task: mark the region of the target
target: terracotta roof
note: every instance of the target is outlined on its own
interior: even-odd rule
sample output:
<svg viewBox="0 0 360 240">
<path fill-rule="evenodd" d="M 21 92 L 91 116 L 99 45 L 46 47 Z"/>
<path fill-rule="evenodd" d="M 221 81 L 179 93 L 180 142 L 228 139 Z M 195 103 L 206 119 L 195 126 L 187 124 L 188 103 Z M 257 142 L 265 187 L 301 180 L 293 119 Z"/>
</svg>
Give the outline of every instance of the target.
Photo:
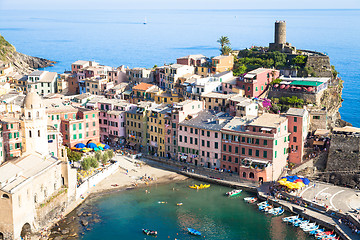
<svg viewBox="0 0 360 240">
<path fill-rule="evenodd" d="M 142 83 L 139 84 L 133 87 L 132 90 L 140 90 L 145 91 L 150 88 L 150 87 L 155 86 L 155 85 L 142 82 Z"/>
</svg>

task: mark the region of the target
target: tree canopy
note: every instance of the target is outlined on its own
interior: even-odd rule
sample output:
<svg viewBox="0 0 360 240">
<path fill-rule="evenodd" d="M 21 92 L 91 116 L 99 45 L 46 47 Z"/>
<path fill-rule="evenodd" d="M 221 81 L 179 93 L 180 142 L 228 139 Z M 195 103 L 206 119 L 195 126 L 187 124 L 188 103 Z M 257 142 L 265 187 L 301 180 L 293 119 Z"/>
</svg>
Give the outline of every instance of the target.
<svg viewBox="0 0 360 240">
<path fill-rule="evenodd" d="M 220 45 L 220 51 L 222 55 L 229 55 L 232 51 L 231 47 L 230 46 L 231 44 L 229 38 L 226 36 L 221 36 L 217 41 Z"/>
</svg>

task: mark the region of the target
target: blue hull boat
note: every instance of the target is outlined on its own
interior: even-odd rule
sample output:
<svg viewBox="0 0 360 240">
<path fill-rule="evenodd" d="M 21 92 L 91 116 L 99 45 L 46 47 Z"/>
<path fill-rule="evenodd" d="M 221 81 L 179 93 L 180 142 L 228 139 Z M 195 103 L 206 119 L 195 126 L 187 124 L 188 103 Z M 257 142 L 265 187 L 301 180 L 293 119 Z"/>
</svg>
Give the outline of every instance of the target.
<svg viewBox="0 0 360 240">
<path fill-rule="evenodd" d="M 189 233 L 196 236 L 201 236 L 201 232 L 198 231 L 192 228 L 187 228 Z"/>
</svg>

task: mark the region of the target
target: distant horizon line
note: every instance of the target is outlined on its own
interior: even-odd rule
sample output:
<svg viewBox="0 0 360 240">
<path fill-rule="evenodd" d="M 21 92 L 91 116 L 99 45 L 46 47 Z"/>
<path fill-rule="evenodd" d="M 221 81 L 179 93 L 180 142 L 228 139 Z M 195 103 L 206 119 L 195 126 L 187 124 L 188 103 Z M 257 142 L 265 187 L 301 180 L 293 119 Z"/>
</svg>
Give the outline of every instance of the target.
<svg viewBox="0 0 360 240">
<path fill-rule="evenodd" d="M 360 8 L 353 8 L 355 9 L 347 8 L 305 8 L 301 9 L 291 8 L 286 9 L 278 8 L 271 9 L 267 8 L 257 8 L 235 9 L 227 9 L 211 8 L 207 9 L 202 8 L 188 9 L 184 8 L 180 9 L 172 8 L 145 8 L 141 9 L 131 8 L 102 8 L 98 9 L 92 8 L 86 9 L 80 8 L 82 9 L 72 8 L 73 9 L 65 8 L 59 9 L 43 8 L 39 9 L 31 8 L 21 9 L 10 8 L 6 9 L 0 9 L 0 11 L 15 10 L 24 10 L 31 11 L 33 10 L 38 11 L 42 10 L 51 11 L 56 11 L 67 10 L 72 11 L 72 10 L 76 11 L 97 10 L 138 10 L 136 11 L 143 10 L 176 10 L 183 11 L 181 10 L 192 11 L 246 11 L 250 10 L 263 11 L 325 11 L 332 10 L 351 11 L 356 10 L 354 11 L 360 10 Z"/>
</svg>

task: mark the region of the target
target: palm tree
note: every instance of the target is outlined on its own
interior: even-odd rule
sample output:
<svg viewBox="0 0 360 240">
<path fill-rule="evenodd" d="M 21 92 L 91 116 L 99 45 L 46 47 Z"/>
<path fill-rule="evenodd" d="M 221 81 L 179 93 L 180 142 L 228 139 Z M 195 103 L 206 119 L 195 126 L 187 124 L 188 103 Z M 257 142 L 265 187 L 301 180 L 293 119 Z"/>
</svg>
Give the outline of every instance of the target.
<svg viewBox="0 0 360 240">
<path fill-rule="evenodd" d="M 229 38 L 226 36 L 221 36 L 217 41 L 220 45 L 220 50 L 222 55 L 226 55 L 230 54 L 231 50 L 232 51 L 230 47 L 231 44 Z"/>
<path fill-rule="evenodd" d="M 225 47 L 221 48 L 221 50 L 220 50 L 222 55 L 229 55 L 232 51 L 232 49 L 228 46 L 223 46 Z"/>
</svg>

